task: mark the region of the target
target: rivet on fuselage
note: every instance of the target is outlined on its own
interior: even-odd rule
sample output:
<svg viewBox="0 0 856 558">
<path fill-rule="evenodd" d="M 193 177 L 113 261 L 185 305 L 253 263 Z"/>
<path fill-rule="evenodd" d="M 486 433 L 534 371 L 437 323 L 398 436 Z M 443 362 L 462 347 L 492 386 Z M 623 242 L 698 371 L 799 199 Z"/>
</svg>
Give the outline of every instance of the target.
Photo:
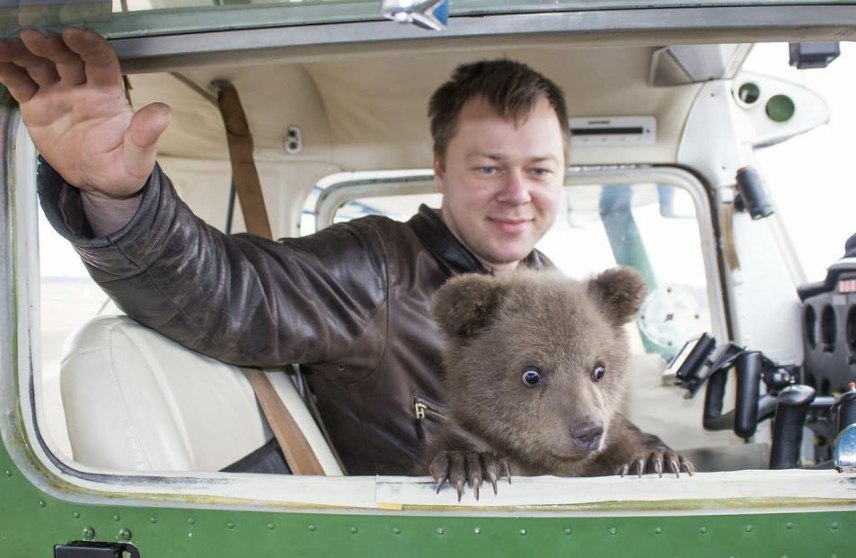
<svg viewBox="0 0 856 558">
<path fill-rule="evenodd" d="M 569 528 L 565 528 L 564 530 L 564 534 L 567 536 L 569 536 L 572 534 L 572 530 Z"/>
<path fill-rule="evenodd" d="M 227 524 L 228 529 L 234 529 L 235 527 L 235 523 L 231 521 L 230 520 Z"/>
<path fill-rule="evenodd" d="M 314 525 L 310 525 L 309 524 L 308 529 L 311 532 L 315 532 L 316 528 L 316 526 Z"/>
<path fill-rule="evenodd" d="M 474 533 L 476 534 L 480 534 L 481 532 L 481 528 L 479 527 L 475 527 L 474 529 Z"/>
<path fill-rule="evenodd" d="M 358 530 L 357 527 L 351 527 L 350 532 L 353 534 L 357 534 Z"/>
<path fill-rule="evenodd" d="M 91 527 L 88 526 L 83 529 L 82 534 L 83 539 L 88 541 L 93 539 L 95 536 L 95 530 Z"/>
<path fill-rule="evenodd" d="M 703 526 L 703 527 L 700 528 L 700 533 L 702 534 L 706 534 L 708 530 L 707 528 Z"/>
<path fill-rule="evenodd" d="M 661 534 L 662 532 L 662 528 L 660 527 L 656 527 L 655 529 L 655 533 L 657 534 Z"/>
<path fill-rule="evenodd" d="M 613 527 L 614 528 L 610 528 L 609 532 L 611 533 L 609 534 L 616 535 L 617 533 L 617 529 Z"/>
<path fill-rule="evenodd" d="M 439 535 L 443 535 L 445 532 L 446 531 L 442 528 L 438 528 L 437 530 L 437 534 Z"/>
<path fill-rule="evenodd" d="M 127 528 L 123 528 L 119 530 L 117 534 L 117 538 L 122 541 L 130 541 L 131 537 L 131 533 Z"/>
<path fill-rule="evenodd" d="M 748 533 L 753 531 L 753 527 L 750 525 L 748 525 L 745 527 L 745 531 Z"/>
<path fill-rule="evenodd" d="M 273 523 L 269 523 L 268 522 L 267 527 L 269 530 L 273 530 L 275 529 L 275 525 Z"/>
<path fill-rule="evenodd" d="M 393 530 L 394 534 L 399 535 L 401 533 L 401 529 L 399 527 L 395 527 Z"/>
<path fill-rule="evenodd" d="M 521 536 L 525 536 L 527 533 L 526 529 L 520 529 L 519 533 Z"/>
<path fill-rule="evenodd" d="M 118 514 L 114 514 L 112 517 L 115 522 L 119 522 L 121 518 L 120 517 Z"/>
</svg>

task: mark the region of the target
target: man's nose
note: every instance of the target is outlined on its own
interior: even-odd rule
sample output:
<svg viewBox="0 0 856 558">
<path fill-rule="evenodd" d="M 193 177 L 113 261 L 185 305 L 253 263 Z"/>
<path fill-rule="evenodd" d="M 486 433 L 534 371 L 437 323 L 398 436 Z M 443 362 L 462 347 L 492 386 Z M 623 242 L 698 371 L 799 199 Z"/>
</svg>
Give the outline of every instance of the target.
<svg viewBox="0 0 856 558">
<path fill-rule="evenodd" d="M 508 171 L 505 175 L 502 188 L 496 199 L 501 202 L 516 205 L 522 205 L 530 202 L 530 194 L 529 187 L 522 172 L 516 169 Z"/>
</svg>

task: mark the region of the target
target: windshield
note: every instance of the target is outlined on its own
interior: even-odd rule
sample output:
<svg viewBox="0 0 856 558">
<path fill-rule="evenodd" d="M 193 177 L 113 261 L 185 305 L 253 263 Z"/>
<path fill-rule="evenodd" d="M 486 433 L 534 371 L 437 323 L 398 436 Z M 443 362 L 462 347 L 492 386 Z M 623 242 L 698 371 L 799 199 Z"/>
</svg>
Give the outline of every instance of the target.
<svg viewBox="0 0 856 558">
<path fill-rule="evenodd" d="M 0 33 L 3 37 L 13 35 L 23 27 L 58 28 L 65 25 L 84 24 L 111 38 L 122 38 L 179 33 L 379 20 L 383 19 L 379 0 L 85 0 L 0 0 Z M 449 13 L 452 17 L 473 15 L 639 9 L 781 5 L 831 4 L 823 0 L 759 0 L 749 1 L 715 0 L 711 1 L 657 0 L 641 3 L 624 0 L 455 0 L 450 3 Z M 838 0 L 835 4 L 855 4 L 856 0 Z M 413 5 L 438 3 L 412 1 Z"/>
</svg>

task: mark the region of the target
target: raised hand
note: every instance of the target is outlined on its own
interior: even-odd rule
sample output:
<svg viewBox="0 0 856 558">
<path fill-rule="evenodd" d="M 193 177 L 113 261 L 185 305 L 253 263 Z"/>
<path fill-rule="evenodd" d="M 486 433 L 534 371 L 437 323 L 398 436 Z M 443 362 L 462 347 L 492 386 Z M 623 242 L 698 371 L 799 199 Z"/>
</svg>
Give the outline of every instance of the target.
<svg viewBox="0 0 856 558">
<path fill-rule="evenodd" d="M 19 103 L 23 120 L 36 147 L 47 162 L 70 184 L 90 193 L 120 199 L 134 195 L 142 188 L 154 167 L 158 140 L 171 121 L 171 109 L 163 103 L 150 104 L 135 113 L 124 95 L 121 72 L 117 56 L 105 39 L 93 31 L 76 28 L 65 28 L 61 35 L 33 30 L 22 30 L 20 39 L 0 40 L 0 80 Z"/>
</svg>

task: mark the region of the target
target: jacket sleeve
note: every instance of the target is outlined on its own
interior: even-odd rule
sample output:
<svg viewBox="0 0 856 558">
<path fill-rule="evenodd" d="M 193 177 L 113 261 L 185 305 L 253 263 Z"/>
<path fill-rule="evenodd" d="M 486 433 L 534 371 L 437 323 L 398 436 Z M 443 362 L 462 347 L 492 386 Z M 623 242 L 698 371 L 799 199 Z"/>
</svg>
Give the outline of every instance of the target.
<svg viewBox="0 0 856 558">
<path fill-rule="evenodd" d="M 227 236 L 197 218 L 179 198 L 165 174 L 157 166 L 145 186 L 138 211 L 127 225 L 108 236 L 94 238 L 84 215 L 78 190 L 70 186 L 47 164 L 41 160 L 38 173 L 39 196 L 46 215 L 58 232 L 73 243 L 93 278 L 129 316 L 189 348 L 228 363 L 258 366 L 272 366 L 295 362 L 307 364 L 336 362 L 360 337 L 379 308 L 386 302 L 388 281 L 384 241 L 373 219 L 336 225 L 309 237 L 272 241 L 246 234 Z M 384 347 L 378 346 L 378 360 Z"/>
</svg>

